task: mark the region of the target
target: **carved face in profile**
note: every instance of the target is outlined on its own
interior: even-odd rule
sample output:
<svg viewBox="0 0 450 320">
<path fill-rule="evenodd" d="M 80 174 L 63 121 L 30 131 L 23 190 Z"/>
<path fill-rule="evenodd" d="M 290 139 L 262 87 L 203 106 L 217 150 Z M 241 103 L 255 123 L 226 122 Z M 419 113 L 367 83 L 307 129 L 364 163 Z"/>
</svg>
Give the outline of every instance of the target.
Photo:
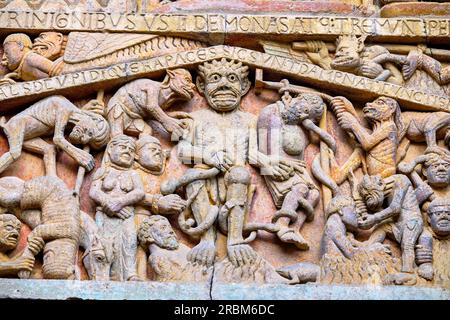
<svg viewBox="0 0 450 320">
<path fill-rule="evenodd" d="M 62 55 L 63 51 L 63 46 L 64 38 L 63 34 L 56 32 L 42 32 L 34 41 L 32 50 L 37 53 L 46 58 L 50 60 L 53 60 L 57 58 Z"/>
<path fill-rule="evenodd" d="M 170 104 L 176 101 L 188 101 L 193 98 L 195 86 L 192 81 L 192 77 L 188 70 L 182 69 L 177 69 L 173 70 L 167 70 L 167 75 L 160 88 L 169 88 L 175 93 L 170 99 L 172 100 L 167 104 Z"/>
<path fill-rule="evenodd" d="M 94 135 L 94 129 L 96 125 L 94 122 L 87 118 L 84 118 L 77 122 L 77 123 L 72 130 L 69 136 L 69 141 L 75 144 L 88 144 Z"/>
<path fill-rule="evenodd" d="M 0 251 L 9 251 L 15 249 L 18 243 L 20 232 L 21 224 L 19 220 L 15 216 L 8 214 L 2 214 L 0 217 Z"/>
<path fill-rule="evenodd" d="M 83 113 L 73 113 L 70 119 L 71 123 L 75 124 L 69 136 L 69 141 L 74 144 L 82 144 L 84 145 L 89 144 L 92 148 L 96 149 L 100 149 L 108 142 L 109 136 L 109 125 L 107 121 L 101 116 L 95 113 L 91 112 L 85 112 Z"/>
<path fill-rule="evenodd" d="M 430 186 L 437 188 L 442 188 L 448 186 L 450 183 L 450 163 L 449 159 L 445 159 L 444 157 L 436 156 L 430 161 L 425 164 L 424 170 L 424 174 L 427 178 L 427 181 Z"/>
<path fill-rule="evenodd" d="M 446 199 L 446 200 L 442 199 L 438 199 L 433 201 L 430 205 L 428 209 L 429 222 L 432 229 L 434 233 L 440 236 L 446 236 L 450 235 L 450 201 Z"/>
<path fill-rule="evenodd" d="M 250 87 L 250 82 L 248 79 L 248 66 L 243 66 L 241 62 L 230 61 L 223 59 L 221 60 L 215 60 L 210 63 L 207 62 L 200 66 L 199 67 L 199 73 L 197 79 L 197 86 L 199 90 L 206 98 L 210 107 L 217 111 L 222 112 L 232 111 L 239 107 L 242 98 L 248 91 Z"/>
<path fill-rule="evenodd" d="M 336 53 L 334 58 L 331 63 L 332 68 L 343 71 L 347 71 L 352 70 L 360 66 L 361 63 L 360 58 L 360 53 L 364 46 L 364 39 L 351 36 L 342 36 L 338 38 L 337 44 Z"/>
<path fill-rule="evenodd" d="M 155 172 L 159 172 L 163 169 L 166 158 L 166 153 L 162 149 L 161 145 L 157 139 L 153 137 L 150 136 L 139 139 L 137 142 L 137 150 L 136 154 L 138 162 L 145 168 L 151 171 Z"/>
<path fill-rule="evenodd" d="M 376 211 L 381 208 L 384 200 L 384 194 L 385 184 L 382 178 L 378 175 L 373 176 L 365 175 L 362 180 L 358 187 L 360 193 L 369 210 Z"/>
<path fill-rule="evenodd" d="M 136 147 L 135 143 L 133 139 L 125 135 L 118 135 L 112 139 L 107 149 L 108 154 L 111 162 L 114 164 L 124 168 L 129 168 L 132 166 L 135 156 Z"/>
<path fill-rule="evenodd" d="M 154 243 L 158 246 L 164 249 L 173 250 L 177 249 L 179 245 L 178 239 L 167 218 L 160 216 L 151 216 L 145 219 L 144 220 L 139 228 L 138 234 L 139 240 L 141 244 L 148 245 Z"/>
<path fill-rule="evenodd" d="M 370 121 L 374 122 L 375 121 L 379 122 L 380 121 L 387 120 L 392 117 L 393 113 L 394 113 L 397 106 L 397 102 L 391 98 L 385 97 L 380 97 L 370 103 L 367 103 L 363 109 L 364 117 Z"/>
<path fill-rule="evenodd" d="M 24 55 L 24 45 L 21 43 L 13 41 L 5 43 L 4 44 L 4 48 L 3 46 L 4 51 L 2 59 L 2 65 L 7 67 L 10 71 L 14 71 L 15 70 L 19 67 L 20 63 L 21 62 Z"/>
</svg>

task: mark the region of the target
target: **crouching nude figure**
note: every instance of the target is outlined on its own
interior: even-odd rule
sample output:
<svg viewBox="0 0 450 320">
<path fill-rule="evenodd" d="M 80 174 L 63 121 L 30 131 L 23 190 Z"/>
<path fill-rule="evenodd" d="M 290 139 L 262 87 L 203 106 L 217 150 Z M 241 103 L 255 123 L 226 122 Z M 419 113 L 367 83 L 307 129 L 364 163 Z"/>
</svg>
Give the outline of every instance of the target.
<svg viewBox="0 0 450 320">
<path fill-rule="evenodd" d="M 88 145 L 96 150 L 105 146 L 109 138 L 109 126 L 106 120 L 100 115 L 94 112 L 78 108 L 63 96 L 50 96 L 35 103 L 23 111 L 15 115 L 6 122 L 2 119 L 1 126 L 7 137 L 10 150 L 0 157 L 0 172 L 4 171 L 11 164 L 19 158 L 23 149 L 38 153 L 43 155 L 47 175 L 56 176 L 55 167 L 55 148 L 41 138 L 52 134 L 55 146 L 63 150 L 82 166 L 90 171 L 94 168 L 94 159 L 89 153 L 74 146 L 74 144 Z M 68 142 L 64 136 L 64 132 L 67 127 L 71 128 Z"/>
<path fill-rule="evenodd" d="M 382 242 L 386 236 L 390 236 L 400 244 L 402 254 L 401 258 L 402 262 L 401 272 L 404 273 L 393 276 L 393 282 L 400 284 L 405 282 L 414 281 L 415 276 L 411 275 L 415 269 L 415 246 L 423 230 L 423 221 L 417 197 L 411 182 L 406 176 L 397 174 L 383 180 L 380 176 L 371 176 L 365 175 L 358 186 L 359 194 L 366 207 L 362 210 L 367 210 L 366 214 L 361 214 L 358 223 L 359 228 L 366 229 L 376 226 L 374 231 L 370 237 L 369 242 Z"/>
<path fill-rule="evenodd" d="M 45 279 L 75 279 L 76 261 L 79 243 L 80 227 L 80 213 L 78 199 L 72 195 L 72 191 L 58 177 L 43 176 L 24 181 L 16 177 L 8 177 L 0 178 L 0 206 L 18 216 L 23 216 L 26 220 L 28 214 L 35 210 L 41 210 L 40 223 L 35 226 L 28 237 L 28 242 L 23 255 L 31 259 L 40 251 L 36 250 L 36 239 L 41 238 L 45 243 L 43 250 L 43 275 Z M 28 277 L 29 273 L 19 273 L 19 277 Z M 28 267 L 23 271 L 29 271 Z"/>
<path fill-rule="evenodd" d="M 142 181 L 138 173 L 132 168 L 135 157 L 136 144 L 134 139 L 125 135 L 117 135 L 108 143 L 101 168 L 96 171 L 89 195 L 97 203 L 96 218 L 102 242 L 108 246 L 112 254 L 109 271 L 105 278 L 120 281 L 134 281 L 139 280 L 136 268 L 137 235 L 134 217 L 135 205 L 144 199 L 145 195 Z"/>
</svg>

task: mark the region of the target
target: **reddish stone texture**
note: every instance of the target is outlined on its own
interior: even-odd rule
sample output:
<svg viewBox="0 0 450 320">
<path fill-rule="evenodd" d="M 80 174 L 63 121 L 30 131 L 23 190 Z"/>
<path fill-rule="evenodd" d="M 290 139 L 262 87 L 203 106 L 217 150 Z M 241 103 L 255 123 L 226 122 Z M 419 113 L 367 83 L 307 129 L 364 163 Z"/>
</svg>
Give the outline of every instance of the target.
<svg viewBox="0 0 450 320">
<path fill-rule="evenodd" d="M 406 3 L 395 3 L 386 5 L 382 8 L 380 12 L 380 16 L 385 18 L 405 16 L 417 17 L 428 16 L 450 16 L 450 3 L 438 3 L 434 2 L 430 3 L 418 2 L 408 2 Z"/>
<path fill-rule="evenodd" d="M 322 199 L 315 209 L 315 217 L 313 221 L 305 223 L 301 231 L 302 235 L 309 241 L 311 248 L 307 251 L 299 251 L 295 246 L 283 243 L 275 236 L 262 230 L 256 240 L 250 244 L 263 258 L 276 267 L 297 263 L 301 261 L 318 262 L 320 258 L 320 242 L 325 221 Z M 177 157 L 176 145 L 170 141 L 170 137 L 157 122 L 151 121 L 155 136 L 159 138 L 164 149 L 171 149 L 171 154 L 164 173 L 159 177 L 140 171 L 146 192 L 153 193 L 159 193 L 160 182 L 171 177 L 180 177 L 189 166 L 184 165 Z M 259 173 L 259 169 L 248 166 L 252 174 L 252 183 L 256 185 L 256 191 L 248 218 L 248 222 L 270 222 L 272 217 L 276 210 L 263 178 Z M 42 157 L 24 151 L 20 159 L 11 165 L 1 176 L 16 176 L 25 180 L 45 174 Z M 277 92 L 272 90 L 265 90 L 257 97 L 252 89 L 243 99 L 241 109 L 257 116 L 262 108 L 280 99 Z M 353 144 L 344 131 L 338 125 L 330 111 L 328 117 L 328 131 L 336 138 L 338 145 L 336 159 L 341 165 L 353 151 Z M 74 188 L 78 167 L 73 159 L 63 152 L 58 152 L 57 159 L 57 172 L 59 177 L 64 180 L 69 188 Z M 95 205 L 89 196 L 89 191 L 95 169 L 91 172 L 86 173 L 80 194 L 80 201 L 81 209 L 93 217 L 95 216 Z M 173 108 L 169 111 L 178 111 L 191 112 L 208 107 L 205 100 L 197 91 L 191 101 Z M 178 229 L 177 215 L 169 217 L 169 219 L 181 242 L 193 247 L 197 241 L 188 237 Z M 139 275 L 152 279 L 152 273 L 146 264 L 146 258 L 141 249 L 138 255 Z M 310 144 L 305 153 L 305 159 L 309 168 L 314 157 L 319 151 L 318 146 Z M 219 260 L 226 255 L 226 237 L 219 233 L 217 241 Z M 25 225 L 22 229 L 20 244 L 17 253 L 25 247 L 26 237 L 30 231 Z M 8 150 L 7 142 L 3 133 L 0 133 L 0 153 L 2 154 Z M 80 249 L 79 264 L 82 279 L 88 279 L 81 260 L 82 249 Z M 95 153 L 96 168 L 100 167 L 103 151 Z M 33 278 L 40 278 L 40 265 L 36 265 Z M 146 216 L 139 214 L 136 219 L 137 224 Z M 75 103 L 81 107 L 88 100 L 84 100 Z M 361 170 L 359 169 L 355 172 L 358 177 L 362 176 Z M 107 93 L 106 101 L 107 101 L 114 91 Z M 344 183 L 342 187 L 348 189 L 348 183 Z M 361 106 L 357 106 L 359 111 Z M 320 183 L 316 183 L 320 188 Z"/>
<path fill-rule="evenodd" d="M 266 13 L 270 12 L 287 13 L 300 13 L 339 14 L 344 15 L 348 14 L 357 15 L 364 15 L 364 12 L 356 5 L 352 4 L 360 1 L 321 1 L 309 2 L 287 1 L 265 1 L 243 0 L 183 0 L 160 6 L 155 6 L 153 12 L 158 13 L 181 12 L 227 12 Z"/>
</svg>

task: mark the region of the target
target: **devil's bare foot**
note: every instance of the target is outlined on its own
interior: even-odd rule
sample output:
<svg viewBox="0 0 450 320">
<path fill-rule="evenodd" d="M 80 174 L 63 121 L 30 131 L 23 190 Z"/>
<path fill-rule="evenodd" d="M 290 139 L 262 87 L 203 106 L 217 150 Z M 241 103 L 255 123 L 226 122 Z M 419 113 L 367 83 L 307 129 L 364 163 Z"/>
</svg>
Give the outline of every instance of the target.
<svg viewBox="0 0 450 320">
<path fill-rule="evenodd" d="M 199 244 L 192 248 L 190 252 L 188 254 L 188 260 L 193 263 L 197 263 L 208 267 L 212 265 L 214 262 L 216 253 L 215 249 L 215 245 L 213 241 L 208 241 L 202 240 Z"/>
</svg>

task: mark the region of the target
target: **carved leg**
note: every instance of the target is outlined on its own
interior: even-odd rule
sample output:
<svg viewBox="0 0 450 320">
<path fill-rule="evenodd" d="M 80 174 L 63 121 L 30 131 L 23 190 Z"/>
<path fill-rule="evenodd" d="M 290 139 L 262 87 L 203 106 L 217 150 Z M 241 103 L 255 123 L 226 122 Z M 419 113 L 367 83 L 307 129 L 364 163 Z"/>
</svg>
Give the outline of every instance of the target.
<svg viewBox="0 0 450 320">
<path fill-rule="evenodd" d="M 46 175 L 51 176 L 57 176 L 56 171 L 56 147 L 53 145 L 48 143 L 40 138 L 36 138 L 24 142 L 23 147 L 26 150 L 37 153 L 43 155 L 43 159 L 46 172 Z"/>
<path fill-rule="evenodd" d="M 245 217 L 248 198 L 248 191 L 251 180 L 250 172 L 244 167 L 235 166 L 231 168 L 225 177 L 225 185 L 227 189 L 226 198 L 226 205 L 231 208 L 228 218 L 228 224 L 227 252 L 230 262 L 236 267 L 254 263 L 257 259 L 257 254 L 249 245 L 244 243 L 243 234 L 243 230 L 246 217 Z"/>
<path fill-rule="evenodd" d="M 214 225 L 201 235 L 200 243 L 195 246 L 188 254 L 188 260 L 194 263 L 199 263 L 203 265 L 210 266 L 214 263 L 215 257 L 215 245 L 216 231 Z M 206 186 L 205 180 L 198 180 L 189 184 L 186 189 L 186 193 L 188 198 L 200 187 L 200 190 L 190 206 L 197 225 L 201 224 L 205 220 L 213 206 L 211 205 Z"/>
<path fill-rule="evenodd" d="M 427 280 L 432 280 L 434 275 L 433 264 L 432 266 L 433 256 L 433 237 L 428 231 L 424 230 L 420 236 L 418 240 L 418 244 L 416 247 L 416 262 L 419 267 L 418 274 L 423 278 Z"/>
<path fill-rule="evenodd" d="M 124 133 L 124 127 L 123 114 L 115 119 L 114 115 L 115 111 L 114 109 L 118 107 L 114 107 L 107 115 L 107 119 L 110 127 L 110 137 L 113 138 L 113 137 Z"/>
<path fill-rule="evenodd" d="M 120 250 L 121 250 L 121 255 L 124 261 L 123 269 L 124 275 L 124 279 L 128 281 L 141 281 L 137 275 L 136 257 L 137 249 L 137 236 L 136 227 L 134 221 L 134 217 L 130 217 L 122 222 L 122 227 L 121 242 L 122 246 Z"/>
<path fill-rule="evenodd" d="M 281 208 L 278 213 L 282 216 L 275 223 L 281 228 L 277 235 L 281 241 L 294 244 L 301 250 L 309 250 L 309 243 L 303 238 L 299 231 L 307 217 L 305 213 L 301 211 L 297 212 L 300 198 L 305 199 L 305 196 L 308 192 L 306 185 L 302 184 L 298 184 L 293 186 L 290 192 L 286 195 Z M 296 214 L 296 219 L 291 219 L 285 215 L 289 215 Z"/>
<path fill-rule="evenodd" d="M 427 148 L 431 148 L 437 146 L 437 132 L 441 129 L 450 125 L 450 116 L 446 116 L 439 119 L 439 115 L 435 117 L 432 116 L 431 120 L 426 126 L 425 131 L 424 133 L 427 145 Z M 437 119 L 439 121 L 436 121 L 436 117 Z"/>
<path fill-rule="evenodd" d="M 383 243 L 387 235 L 392 233 L 392 226 L 389 224 L 384 224 L 375 228 L 375 229 L 370 236 L 366 243 L 369 245 L 376 243 Z"/>
<path fill-rule="evenodd" d="M 401 271 L 408 273 L 413 273 L 414 269 L 415 257 L 415 246 L 418 239 L 423 230 L 422 221 L 418 220 L 412 220 L 407 222 L 403 227 L 403 231 L 401 243 L 402 257 L 402 267 Z"/>
<path fill-rule="evenodd" d="M 22 149 L 24 139 L 25 127 L 25 121 L 14 121 L 16 122 L 4 126 L 4 131 L 7 137 L 10 150 L 4 154 L 0 158 L 0 173 L 7 169 L 10 164 L 11 164 L 20 157 Z"/>
<path fill-rule="evenodd" d="M 139 137 L 140 138 L 144 136 L 152 135 L 153 131 L 151 127 L 151 126 L 144 122 L 144 126 L 142 130 L 142 132 L 140 132 Z"/>
<path fill-rule="evenodd" d="M 354 171 L 362 165 L 362 161 L 364 156 L 363 152 L 361 148 L 356 148 L 344 164 L 340 167 L 333 158 L 330 162 L 330 174 L 334 181 L 339 185 L 343 183 L 347 179 L 348 175 L 351 171 Z"/>
</svg>

